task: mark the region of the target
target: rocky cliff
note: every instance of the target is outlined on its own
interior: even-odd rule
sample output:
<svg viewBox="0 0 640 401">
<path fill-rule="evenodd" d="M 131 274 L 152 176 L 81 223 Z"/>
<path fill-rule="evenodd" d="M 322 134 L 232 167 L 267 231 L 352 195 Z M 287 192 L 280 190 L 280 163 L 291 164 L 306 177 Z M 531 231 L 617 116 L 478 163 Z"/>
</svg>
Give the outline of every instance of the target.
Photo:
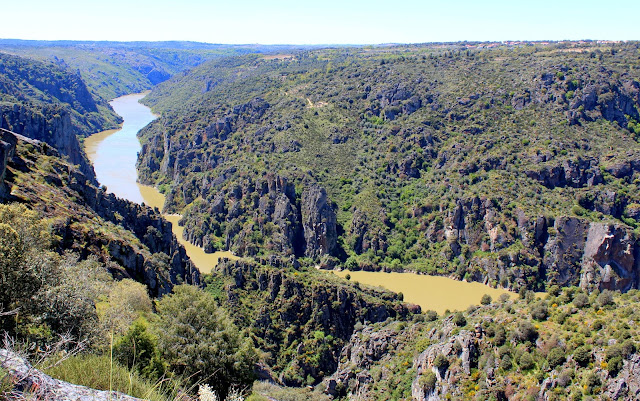
<svg viewBox="0 0 640 401">
<path fill-rule="evenodd" d="M 512 218 L 505 219 L 502 206 L 487 199 L 474 198 L 457 201 L 456 206 L 443 220 L 443 227 L 439 230 L 435 221 L 427 231 L 429 240 L 435 242 L 446 240 L 445 257 L 458 257 L 470 266 L 466 278 L 487 283 L 498 283 L 504 286 L 516 289 L 522 286 L 533 287 L 537 281 L 564 286 L 578 285 L 591 289 L 609 289 L 625 291 L 639 286 L 640 264 L 636 234 L 630 228 L 616 222 L 595 222 L 583 217 L 559 217 L 555 219 L 542 216 L 530 219 L 522 210 L 516 209 L 511 213 Z"/>
<path fill-rule="evenodd" d="M 57 248 L 62 253 L 70 250 L 82 258 L 97 257 L 106 264 L 113 275 L 120 278 L 129 277 L 145 283 L 152 295 L 158 296 L 169 292 L 174 284 L 185 283 L 200 284 L 200 274 L 188 258 L 184 249 L 178 242 L 171 230 L 171 224 L 162 218 L 159 211 L 118 198 L 91 184 L 82 171 L 61 159 L 58 152 L 45 143 L 28 139 L 21 141 L 19 135 L 17 141 L 9 141 L 9 154 L 14 153 L 7 165 L 4 183 L 6 187 L 4 201 L 17 201 L 25 203 L 53 220 L 53 230 L 60 238 Z M 9 131 L 2 131 L 3 136 L 14 136 Z"/>
<path fill-rule="evenodd" d="M 299 257 L 305 256 L 317 259 L 324 255 L 333 255 L 337 253 L 337 232 L 335 207 L 329 199 L 324 189 L 312 183 L 307 183 L 301 194 L 296 193 L 295 185 L 286 178 L 271 174 L 266 174 L 261 177 L 248 177 L 236 182 L 227 182 L 226 178 L 232 171 L 214 179 L 207 179 L 200 183 L 201 196 L 207 201 L 195 200 L 184 213 L 181 223 L 185 225 L 184 238 L 210 252 L 217 250 L 228 249 L 241 256 L 253 256 L 265 249 L 283 256 L 292 255 Z M 193 195 L 182 194 L 189 200 Z"/>
<path fill-rule="evenodd" d="M 216 269 L 207 289 L 224 295 L 232 316 L 240 326 L 248 324 L 259 347 L 269 355 L 266 361 L 278 376 L 278 380 L 288 385 L 300 386 L 305 383 L 316 382 L 335 370 L 338 365 L 340 350 L 349 339 L 358 323 L 384 321 L 389 318 L 406 319 L 420 311 L 420 307 L 400 302 L 399 296 L 390 292 L 382 292 L 352 284 L 326 273 L 301 270 L 294 259 L 284 260 L 274 257 L 267 260 L 261 260 L 256 263 L 241 261 L 223 261 Z"/>
<path fill-rule="evenodd" d="M 91 183 L 97 186 L 97 182 L 93 168 L 82 148 L 75 133 L 75 129 L 72 123 L 69 113 L 65 110 L 56 106 L 45 106 L 37 110 L 33 108 L 18 104 L 11 105 L 0 105 L 0 127 L 27 137 L 47 143 L 54 148 L 62 155 L 67 156 L 72 164 L 76 164 Z"/>
</svg>

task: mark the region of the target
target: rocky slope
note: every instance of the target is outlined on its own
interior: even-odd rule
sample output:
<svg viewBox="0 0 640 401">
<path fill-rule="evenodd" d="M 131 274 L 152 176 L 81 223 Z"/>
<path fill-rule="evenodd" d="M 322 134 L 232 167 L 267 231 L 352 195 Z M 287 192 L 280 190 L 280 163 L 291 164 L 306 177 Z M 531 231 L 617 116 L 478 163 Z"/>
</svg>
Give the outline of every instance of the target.
<svg viewBox="0 0 640 401">
<path fill-rule="evenodd" d="M 573 287 L 550 295 L 545 302 L 530 295 L 516 301 L 501 300 L 479 308 L 471 308 L 462 314 L 447 315 L 432 322 L 415 322 L 410 326 L 397 322 L 372 325 L 354 333 L 343 349 L 339 369 L 322 384 L 326 393 L 340 399 L 371 400 L 397 398 L 424 400 L 467 399 L 471 400 L 502 399 L 518 399 L 557 400 L 590 397 L 594 399 L 636 399 L 640 394 L 640 384 L 638 380 L 637 325 L 638 315 L 634 312 L 638 299 L 637 290 L 622 296 L 605 292 L 588 296 Z"/>
<path fill-rule="evenodd" d="M 404 320 L 420 312 L 420 307 L 402 303 L 398 294 L 365 288 L 347 282 L 329 274 L 301 268 L 293 258 L 285 260 L 273 257 L 268 260 L 248 261 L 224 261 L 215 270 L 212 276 L 206 278 L 206 289 L 214 293 L 229 310 L 237 324 L 248 328 L 258 346 L 264 353 L 267 366 L 259 372 L 263 379 L 268 379 L 294 386 L 314 384 L 335 370 L 338 364 L 340 350 L 353 333 L 355 328 L 365 322 L 380 322 L 390 318 Z"/>
<path fill-rule="evenodd" d="M 56 149 L 61 154 L 68 157 L 70 162 L 80 166 L 81 171 L 95 184 L 97 183 L 93 169 L 82 149 L 78 138 L 111 128 L 115 128 L 121 120 L 104 100 L 91 94 L 81 77 L 75 73 L 68 72 L 53 65 L 6 54 L 0 53 L 0 127 L 25 136 L 45 142 Z"/>
<path fill-rule="evenodd" d="M 120 278 L 128 277 L 145 283 L 149 288 L 150 293 L 156 296 L 169 292 L 174 284 L 183 283 L 199 284 L 199 274 L 188 258 L 184 249 L 177 241 L 171 230 L 171 224 L 162 218 L 159 211 L 118 198 L 93 185 L 79 169 L 60 158 L 59 153 L 45 143 L 17 136 L 3 129 L 3 157 L 7 162 L 5 169 L 3 202 L 19 201 L 40 212 L 53 221 L 55 234 L 59 236 L 57 247 L 60 253 L 71 251 L 83 259 L 94 256 L 107 265 L 113 276 Z"/>
<path fill-rule="evenodd" d="M 640 198 L 636 183 L 640 176 L 639 76 L 636 43 L 603 46 L 593 42 L 487 48 L 480 45 L 402 46 L 391 48 L 320 50 L 299 53 L 289 60 L 264 60 L 258 57 L 232 58 L 205 64 L 160 85 L 145 100 L 163 115 L 140 134 L 143 145 L 138 164 L 141 180 L 167 191 L 167 211 L 185 211 L 183 222 L 189 240 L 210 250 L 229 249 L 242 255 L 292 255 L 310 257 L 327 266 L 343 263 L 351 268 L 422 271 L 512 288 L 542 289 L 551 284 L 620 289 L 638 288 L 637 234 Z M 269 187 L 270 180 L 286 182 L 290 188 Z M 325 192 L 305 197 L 313 187 Z"/>
</svg>

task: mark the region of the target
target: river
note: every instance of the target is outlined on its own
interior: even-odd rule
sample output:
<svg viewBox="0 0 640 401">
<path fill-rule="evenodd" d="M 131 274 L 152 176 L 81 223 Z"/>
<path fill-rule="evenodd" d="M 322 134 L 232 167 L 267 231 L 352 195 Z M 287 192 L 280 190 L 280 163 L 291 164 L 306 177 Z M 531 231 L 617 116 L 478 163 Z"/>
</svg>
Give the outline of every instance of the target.
<svg viewBox="0 0 640 401">
<path fill-rule="evenodd" d="M 163 195 L 153 187 L 137 184 L 136 159 L 141 147 L 137 137 L 138 131 L 155 119 L 150 109 L 138 102 L 147 94 L 143 93 L 116 98 L 110 103 L 114 109 L 125 121 L 119 130 L 106 131 L 90 136 L 84 140 L 85 150 L 94 167 L 99 182 L 107 187 L 108 191 L 137 203 L 143 203 L 162 210 L 165 199 Z M 479 283 L 467 283 L 443 277 L 420 275 L 405 273 L 363 272 L 343 272 L 337 273 L 343 277 L 349 273 L 352 281 L 357 281 L 363 284 L 385 287 L 390 290 L 403 293 L 405 301 L 420 305 L 425 310 L 431 309 L 441 314 L 446 310 L 462 310 L 471 305 L 478 305 L 483 294 L 490 294 L 495 301 L 502 293 L 514 294 L 504 290 L 491 288 Z M 178 223 L 181 215 L 163 215 L 172 225 L 173 231 L 191 259 L 199 270 L 204 273 L 209 273 L 221 257 L 237 258 L 228 251 L 206 254 L 204 250 L 184 240 L 182 235 L 183 229 Z"/>
<path fill-rule="evenodd" d="M 165 199 L 164 195 L 153 187 L 139 184 L 137 180 L 136 159 L 141 146 L 137 137 L 137 132 L 156 118 L 149 108 L 138 102 L 147 94 L 141 93 L 117 98 L 110 102 L 115 112 L 123 118 L 124 122 L 120 129 L 104 131 L 85 138 L 84 143 L 85 150 L 94 167 L 99 182 L 107 187 L 107 191 L 136 203 L 144 203 L 152 207 L 157 207 L 162 210 Z M 163 215 L 172 225 L 172 229 L 179 241 L 185 248 L 191 260 L 202 273 L 209 273 L 218 262 L 221 257 L 236 258 L 231 252 L 225 251 L 210 253 L 205 253 L 203 249 L 194 245 L 183 239 L 183 228 L 177 224 L 182 216 L 175 214 Z"/>
</svg>

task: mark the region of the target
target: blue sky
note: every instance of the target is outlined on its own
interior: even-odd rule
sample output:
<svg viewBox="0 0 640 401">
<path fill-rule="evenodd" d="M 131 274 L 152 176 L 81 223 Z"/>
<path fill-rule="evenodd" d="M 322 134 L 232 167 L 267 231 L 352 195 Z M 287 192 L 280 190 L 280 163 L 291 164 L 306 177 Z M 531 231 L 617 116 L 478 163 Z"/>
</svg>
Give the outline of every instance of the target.
<svg viewBox="0 0 640 401">
<path fill-rule="evenodd" d="M 299 0 L 274 0 L 268 1 L 246 0 L 209 1 L 201 0 L 113 0 L 109 1 L 81 0 L 24 0 L 3 3 L 0 38 L 55 40 L 189 40 L 214 43 L 311 44 L 351 44 L 414 43 L 441 41 L 546 40 L 585 39 L 640 40 L 640 1 L 622 0 L 606 2 L 589 0 L 583 1 L 542 0 L 536 1 L 428 1 L 329 0 L 310 2 Z"/>
</svg>

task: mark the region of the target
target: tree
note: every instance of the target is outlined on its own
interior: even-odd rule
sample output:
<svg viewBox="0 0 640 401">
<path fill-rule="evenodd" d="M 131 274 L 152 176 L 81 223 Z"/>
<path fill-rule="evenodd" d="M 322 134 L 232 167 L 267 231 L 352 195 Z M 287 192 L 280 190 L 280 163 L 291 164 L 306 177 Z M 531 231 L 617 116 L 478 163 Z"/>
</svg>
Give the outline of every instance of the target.
<svg viewBox="0 0 640 401">
<path fill-rule="evenodd" d="M 187 285 L 174 286 L 174 293 L 166 296 L 157 303 L 158 316 L 154 323 L 160 351 L 170 370 L 183 376 L 194 384 L 198 382 L 209 385 L 223 400 L 232 386 L 249 386 L 253 380 L 252 374 L 256 353 L 251 340 L 244 336 L 232 322 L 224 309 L 217 306 L 213 296 L 193 286 Z"/>
<path fill-rule="evenodd" d="M 459 312 L 457 313 L 456 313 L 453 319 L 453 323 L 457 326 L 461 327 L 466 325 L 466 320 L 463 314 Z"/>
<path fill-rule="evenodd" d="M 487 305 L 491 304 L 492 300 L 492 298 L 490 295 L 486 294 L 484 294 L 481 299 L 481 304 L 483 305 Z"/>
<path fill-rule="evenodd" d="M 161 360 L 157 347 L 157 340 L 147 331 L 147 323 L 142 317 L 133 323 L 126 334 L 123 336 L 114 344 L 113 351 L 114 358 L 129 369 L 135 369 L 141 372 L 145 377 L 157 379 L 164 374 L 164 366 Z"/>
</svg>

